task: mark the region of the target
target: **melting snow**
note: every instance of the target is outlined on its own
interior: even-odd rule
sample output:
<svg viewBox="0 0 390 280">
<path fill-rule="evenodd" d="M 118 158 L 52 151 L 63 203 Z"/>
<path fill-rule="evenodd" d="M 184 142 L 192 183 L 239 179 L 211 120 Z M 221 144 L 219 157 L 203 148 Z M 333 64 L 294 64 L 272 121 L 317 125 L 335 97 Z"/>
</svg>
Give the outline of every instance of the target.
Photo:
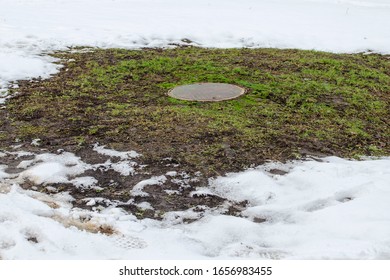
<svg viewBox="0 0 390 280">
<path fill-rule="evenodd" d="M 272 163 L 239 173 L 230 174 L 212 180 L 207 184 L 189 195 L 216 195 L 236 201 L 249 200 L 249 206 L 241 213 L 242 217 L 226 216 L 215 210 L 196 211 L 192 208 L 185 211 L 164 213 L 162 222 L 147 219 L 141 220 L 117 207 L 106 199 L 97 197 L 84 199 L 88 206 L 93 206 L 93 211 L 72 208 L 70 196 L 66 193 L 58 193 L 51 195 L 21 189 L 18 184 L 27 179 L 37 184 L 48 184 L 54 182 L 71 182 L 77 187 L 94 187 L 97 183 L 95 178 L 81 175 L 82 171 L 93 167 L 71 153 L 64 152 L 60 154 L 35 154 L 33 159 L 20 164 L 25 170 L 11 176 L 6 171 L 8 166 L 0 165 L 0 256 L 4 259 L 124 259 L 187 258 L 191 259 L 224 258 L 323 259 L 389 259 L 390 253 L 390 158 L 360 161 L 351 161 L 333 157 L 325 158 L 324 162 L 310 161 L 298 161 L 285 164 Z M 149 195 L 142 189 L 148 185 L 164 184 L 167 178 L 163 174 L 140 182 L 131 191 L 138 196 Z M 148 202 L 134 204 L 142 209 L 153 209 Z M 285 171 L 284 175 L 275 175 L 270 171 L 276 168 Z M 103 202 L 108 206 L 95 208 L 95 204 Z M 186 220 L 197 220 L 187 225 Z M 113 151 L 112 156 L 117 157 Z"/>
<path fill-rule="evenodd" d="M 98 153 L 104 155 L 111 157 L 117 157 L 123 160 L 127 159 L 134 158 L 138 157 L 140 155 L 138 153 L 134 151 L 126 152 L 120 152 L 112 149 L 108 149 L 104 147 L 106 146 L 100 146 L 97 144 L 95 144 L 93 150 Z"/>
<path fill-rule="evenodd" d="M 131 194 L 134 196 L 139 196 L 143 197 L 148 196 L 150 195 L 142 190 L 145 186 L 152 185 L 161 185 L 168 179 L 164 176 L 155 176 L 149 179 L 145 180 L 144 180 L 135 185 L 131 191 Z"/>
</svg>

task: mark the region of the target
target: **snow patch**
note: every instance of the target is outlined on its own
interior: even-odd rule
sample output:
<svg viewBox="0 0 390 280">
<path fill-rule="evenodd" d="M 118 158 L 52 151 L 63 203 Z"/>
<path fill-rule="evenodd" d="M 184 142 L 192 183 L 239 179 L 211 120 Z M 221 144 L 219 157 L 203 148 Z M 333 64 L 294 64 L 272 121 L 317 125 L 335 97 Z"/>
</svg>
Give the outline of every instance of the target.
<svg viewBox="0 0 390 280">
<path fill-rule="evenodd" d="M 5 169 L 8 167 L 5 165 L 0 165 L 0 180 L 2 180 L 10 176 L 9 175 L 9 174 L 5 172 Z"/>
<path fill-rule="evenodd" d="M 76 187 L 82 189 L 86 189 L 97 188 L 98 181 L 93 177 L 89 176 L 85 176 L 83 177 L 78 177 L 74 179 L 73 179 L 69 182 L 71 183 Z M 98 188 L 101 189 L 103 188 Z"/>
<path fill-rule="evenodd" d="M 298 161 L 285 164 L 276 163 L 210 180 L 209 186 L 197 189 L 194 194 L 215 194 L 237 201 L 248 200 L 249 204 L 239 217 L 221 215 L 219 210 L 200 206 L 183 211 L 164 213 L 162 221 L 146 219 L 141 220 L 117 207 L 115 203 L 99 197 L 88 198 L 84 200 L 93 210 L 72 208 L 72 198 L 66 193 L 45 194 L 21 189 L 16 182 L 19 178 L 12 179 L 5 171 L 5 164 L 0 167 L 0 186 L 8 186 L 8 192 L 0 191 L 0 250 L 3 259 L 122 259 L 165 258 L 219 259 L 244 258 L 267 259 L 382 259 L 390 256 L 390 218 L 389 213 L 390 181 L 389 158 L 360 161 L 351 161 L 330 157 L 321 162 L 313 161 Z M 62 156 L 51 154 L 36 155 L 25 170 L 39 176 L 41 182 L 64 180 L 69 172 L 63 169 L 72 168 L 72 164 L 88 166 L 74 155 L 63 152 Z M 133 188 L 134 194 L 149 195 L 142 188 L 148 185 L 161 185 L 168 179 L 164 176 L 157 176 L 141 182 Z M 76 178 L 80 186 L 91 186 L 97 183 L 94 178 L 85 176 Z M 277 168 L 289 172 L 281 176 L 269 174 L 270 168 Z M 133 200 L 128 202 L 144 209 L 152 209 L 151 204 L 144 202 L 135 204 Z"/>
<path fill-rule="evenodd" d="M 111 157 L 117 157 L 123 160 L 139 157 L 140 156 L 137 152 L 133 151 L 122 152 L 111 149 L 104 148 L 106 147 L 104 146 L 100 146 L 97 144 L 95 144 L 93 148 L 94 151 L 100 154 L 105 155 Z"/>
<path fill-rule="evenodd" d="M 71 153 L 64 152 L 64 153 L 58 155 L 49 153 L 36 155 L 34 159 L 20 162 L 17 168 L 27 169 L 19 174 L 18 183 L 27 180 L 39 185 L 42 184 L 69 183 L 69 177 L 81 174 L 86 170 L 91 168 L 89 164 L 84 163 L 80 158 Z"/>
<path fill-rule="evenodd" d="M 165 174 L 165 175 L 170 177 L 174 177 L 178 175 L 179 174 L 175 171 L 170 171 Z"/>
<path fill-rule="evenodd" d="M 136 204 L 137 207 L 144 210 L 152 210 L 154 209 L 150 203 L 148 202 L 143 202 Z"/>
<path fill-rule="evenodd" d="M 123 162 L 115 163 L 111 164 L 111 168 L 115 171 L 119 173 L 123 176 L 135 175 L 135 171 L 134 167 L 137 166 L 137 163 L 132 161 L 121 161 Z"/>
<path fill-rule="evenodd" d="M 145 186 L 154 185 L 161 185 L 166 182 L 167 178 L 166 177 L 162 175 L 163 176 L 153 176 L 152 178 L 145 180 L 142 181 L 136 184 L 130 192 L 131 195 L 136 196 L 138 196 L 145 197 L 150 195 L 142 190 Z"/>
</svg>

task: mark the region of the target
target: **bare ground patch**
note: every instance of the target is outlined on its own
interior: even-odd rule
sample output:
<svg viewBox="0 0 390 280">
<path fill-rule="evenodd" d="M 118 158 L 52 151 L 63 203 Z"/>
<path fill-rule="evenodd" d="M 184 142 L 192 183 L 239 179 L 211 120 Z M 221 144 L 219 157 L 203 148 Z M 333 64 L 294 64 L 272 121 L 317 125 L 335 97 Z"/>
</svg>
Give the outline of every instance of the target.
<svg viewBox="0 0 390 280">
<path fill-rule="evenodd" d="M 208 178 L 258 165 L 268 160 L 284 161 L 309 156 L 319 157 L 333 155 L 347 157 L 390 155 L 390 62 L 388 57 L 374 54 L 336 54 L 308 51 L 264 49 L 205 49 L 189 47 L 181 47 L 173 49 L 122 50 L 118 49 L 103 50 L 97 49 L 89 53 L 61 52 L 55 54 L 64 66 L 60 73 L 47 80 L 18 81 L 19 88 L 11 90 L 14 97 L 8 100 L 5 109 L 0 110 L 1 122 L 0 148 L 9 150 L 11 145 L 21 145 L 20 150 L 57 153 L 60 148 L 74 153 L 90 164 L 100 163 L 110 159 L 91 150 L 93 144 L 100 143 L 121 151 L 135 150 L 143 155 L 136 161 L 142 167 L 135 175 L 123 176 L 112 170 L 90 170 L 82 175 L 95 177 L 102 189 L 79 189 L 70 184 L 54 186 L 57 190 L 70 192 L 75 199 L 74 206 L 94 208 L 115 201 L 123 208 L 141 218 L 161 218 L 166 212 L 223 208 L 226 214 L 238 215 L 247 202 L 233 203 L 214 195 L 190 195 L 199 187 L 207 185 Z M 180 101 L 165 95 L 174 86 L 195 82 L 212 82 L 236 84 L 246 89 L 247 93 L 238 99 L 214 103 Z M 167 177 L 163 185 L 148 185 L 144 189 L 148 196 L 132 196 L 129 191 L 138 183 L 153 176 L 160 176 L 175 170 L 179 175 Z M 16 161 L 9 157 L 2 157 L 1 161 L 8 165 L 8 173 L 18 172 Z M 103 198 L 94 204 L 84 199 L 93 197 Z M 30 144 L 39 137 L 39 147 Z M 142 208 L 146 201 L 153 209 Z M 26 181 L 23 187 L 31 188 L 32 184 Z M 39 186 L 40 191 L 48 192 L 45 186 Z M 273 170 L 276 175 L 284 175 L 279 170 Z"/>
</svg>

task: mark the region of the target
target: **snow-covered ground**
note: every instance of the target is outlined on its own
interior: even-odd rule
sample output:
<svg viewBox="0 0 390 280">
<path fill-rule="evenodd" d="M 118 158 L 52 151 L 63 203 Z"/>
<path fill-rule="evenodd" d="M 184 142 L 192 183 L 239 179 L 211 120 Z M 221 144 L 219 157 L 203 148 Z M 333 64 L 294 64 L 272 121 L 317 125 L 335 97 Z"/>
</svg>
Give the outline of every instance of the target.
<svg viewBox="0 0 390 280">
<path fill-rule="evenodd" d="M 199 212 L 192 209 L 180 212 L 166 212 L 162 221 L 146 219 L 140 220 L 117 207 L 114 202 L 108 208 L 98 207 L 93 211 L 72 208 L 71 202 L 73 198 L 66 193 L 59 192 L 50 184 L 59 183 L 73 183 L 76 188 L 96 188 L 96 179 L 81 176 L 85 170 L 97 168 L 100 164 L 91 165 L 72 154 L 62 151 L 57 154 L 38 154 L 18 152 L 7 152 L 0 154 L 1 158 L 12 157 L 19 161 L 19 172 L 7 173 L 5 164 L 0 167 L 0 257 L 4 259 L 125 259 L 204 259 L 217 258 L 328 259 L 390 259 L 390 158 L 362 161 L 349 161 L 333 157 L 325 158 L 322 163 L 314 160 L 292 162 L 287 164 L 271 163 L 247 171 L 210 180 L 208 186 L 200 187 L 197 192 L 217 195 L 235 201 L 249 200 L 249 204 L 240 217 L 222 215 L 214 209 L 207 209 L 199 220 L 190 224 L 182 223 L 183 218 L 199 218 Z M 136 161 L 135 152 L 121 153 L 95 146 L 94 151 L 113 156 L 123 156 L 120 162 Z M 129 192 L 143 192 L 142 187 L 149 184 L 162 185 L 166 179 L 163 174 L 136 184 Z M 19 184 L 26 181 L 45 186 L 51 195 L 20 188 Z M 276 169 L 284 171 L 285 175 L 276 175 L 269 171 Z M 92 207 L 99 198 L 89 197 L 88 202 Z M 116 168 L 108 160 L 105 168 Z M 135 163 L 126 165 L 131 171 Z M 97 231 L 109 233 L 105 235 Z"/>
<path fill-rule="evenodd" d="M 0 0 L 0 90 L 9 81 L 37 76 L 46 77 L 56 71 L 56 66 L 49 64 L 51 60 L 41 53 L 73 46 L 124 47 L 128 48 L 164 46 L 170 43 L 180 43 L 182 39 L 189 39 L 196 45 L 211 47 L 269 47 L 311 49 L 339 52 L 357 52 L 372 51 L 390 54 L 390 0 L 203 0 Z"/>
<path fill-rule="evenodd" d="M 241 218 L 221 215 L 210 210 L 202 219 L 190 224 L 177 223 L 177 217 L 197 215 L 190 211 L 179 213 L 167 213 L 162 221 L 139 220 L 114 206 L 94 212 L 70 207 L 71 196 L 63 193 L 48 195 L 20 188 L 20 184 L 27 179 L 36 184 L 50 184 L 54 182 L 71 182 L 77 187 L 96 187 L 94 178 L 81 176 L 83 170 L 95 168 L 70 153 L 29 155 L 32 159 L 22 160 L 25 155 L 0 150 L 0 259 L 50 259 L 165 258 L 176 259 L 213 258 L 362 259 L 390 259 L 390 158 L 357 162 L 336 158 L 327 158 L 322 162 L 313 161 L 295 162 L 283 165 L 275 163 L 212 180 L 198 192 L 215 194 L 234 200 L 250 200 L 250 205 Z M 119 47 L 133 48 L 163 46 L 189 40 L 195 45 L 210 47 L 269 47 L 311 49 L 339 52 L 356 52 L 371 51 L 390 54 L 390 0 L 123 0 L 0 0 L 0 100 L 7 96 L 6 87 L 14 80 L 40 76 L 48 77 L 59 69 L 46 54 L 51 51 L 76 46 Z M 137 156 L 136 152 L 118 153 L 97 147 L 94 152 L 105 152 L 107 156 L 120 156 L 121 163 L 106 166 L 125 176 L 132 176 Z M 22 158 L 18 171 L 8 172 L 3 158 L 12 156 Z M 142 186 L 156 180 L 164 185 L 163 174 L 135 186 L 133 191 L 142 191 Z M 289 172 L 285 175 L 273 175 L 268 171 L 274 165 Z M 110 228 L 114 234 L 106 235 L 97 232 L 103 228 Z"/>
</svg>

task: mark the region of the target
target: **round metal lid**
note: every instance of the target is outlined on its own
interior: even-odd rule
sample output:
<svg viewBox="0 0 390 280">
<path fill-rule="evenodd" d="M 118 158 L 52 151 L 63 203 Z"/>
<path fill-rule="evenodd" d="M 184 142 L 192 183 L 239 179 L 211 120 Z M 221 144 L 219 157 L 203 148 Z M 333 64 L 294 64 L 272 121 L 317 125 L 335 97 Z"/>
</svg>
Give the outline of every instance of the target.
<svg viewBox="0 0 390 280">
<path fill-rule="evenodd" d="M 178 86 L 169 91 L 168 95 L 174 98 L 183 100 L 192 101 L 220 101 L 232 99 L 239 97 L 245 93 L 245 89 L 235 85 L 220 83 L 197 83 L 193 84 Z"/>
</svg>

